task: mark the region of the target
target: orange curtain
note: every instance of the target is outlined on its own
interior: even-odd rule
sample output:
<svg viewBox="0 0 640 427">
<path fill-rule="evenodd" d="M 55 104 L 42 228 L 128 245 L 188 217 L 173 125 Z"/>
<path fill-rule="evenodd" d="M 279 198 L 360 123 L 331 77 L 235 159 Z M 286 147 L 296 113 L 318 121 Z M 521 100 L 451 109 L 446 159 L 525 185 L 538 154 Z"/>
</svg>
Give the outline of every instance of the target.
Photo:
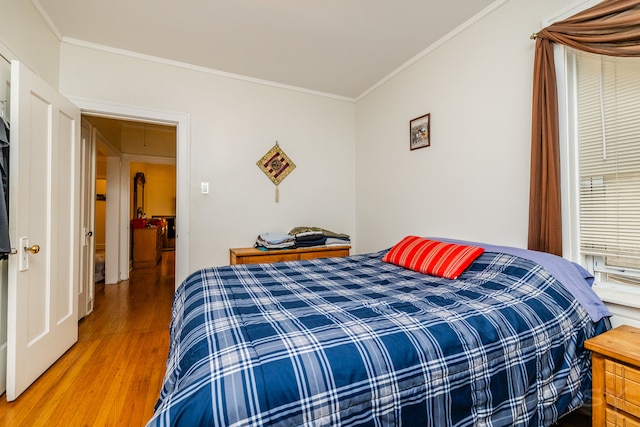
<svg viewBox="0 0 640 427">
<path fill-rule="evenodd" d="M 558 115 L 556 79 L 553 51 L 553 43 L 558 43 L 579 50 L 604 55 L 615 56 L 640 57 L 640 0 L 606 0 L 595 6 L 562 21 L 553 24 L 537 33 L 534 63 L 531 162 L 528 248 L 562 256 L 560 173 Z"/>
</svg>

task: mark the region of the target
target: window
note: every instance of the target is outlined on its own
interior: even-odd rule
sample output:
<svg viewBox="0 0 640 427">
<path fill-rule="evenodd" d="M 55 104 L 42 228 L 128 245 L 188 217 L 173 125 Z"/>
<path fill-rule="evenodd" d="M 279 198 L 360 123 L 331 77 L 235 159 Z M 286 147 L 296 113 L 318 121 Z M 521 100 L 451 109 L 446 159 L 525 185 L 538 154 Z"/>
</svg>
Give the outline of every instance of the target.
<svg viewBox="0 0 640 427">
<path fill-rule="evenodd" d="M 594 274 L 599 286 L 611 287 L 640 294 L 640 60 L 636 58 L 617 58 L 572 51 L 566 48 L 567 106 L 569 127 L 566 133 L 568 141 L 566 152 L 571 161 L 565 163 L 571 170 L 566 175 L 571 182 L 569 188 L 574 198 L 574 209 L 567 209 L 572 214 L 570 239 L 583 264 L 589 267 Z"/>
</svg>

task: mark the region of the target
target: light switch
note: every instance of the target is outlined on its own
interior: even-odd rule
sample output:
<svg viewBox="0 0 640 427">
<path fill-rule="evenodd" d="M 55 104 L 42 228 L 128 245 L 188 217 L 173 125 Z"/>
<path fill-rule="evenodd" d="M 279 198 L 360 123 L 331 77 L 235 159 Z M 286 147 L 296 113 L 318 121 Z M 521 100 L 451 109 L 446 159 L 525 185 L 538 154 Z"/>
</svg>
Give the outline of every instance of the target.
<svg viewBox="0 0 640 427">
<path fill-rule="evenodd" d="M 201 182 L 201 190 L 203 195 L 208 195 L 209 193 L 209 183 L 207 182 Z"/>
</svg>

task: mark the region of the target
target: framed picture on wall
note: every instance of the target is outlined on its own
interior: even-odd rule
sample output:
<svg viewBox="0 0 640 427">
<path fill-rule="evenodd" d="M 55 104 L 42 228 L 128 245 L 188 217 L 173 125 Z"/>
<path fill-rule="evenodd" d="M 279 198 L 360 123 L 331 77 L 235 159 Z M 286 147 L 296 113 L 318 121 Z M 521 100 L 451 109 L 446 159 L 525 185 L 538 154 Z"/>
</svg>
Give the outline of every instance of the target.
<svg viewBox="0 0 640 427">
<path fill-rule="evenodd" d="M 422 148 L 430 146 L 430 113 L 411 120 L 410 123 L 410 150 Z"/>
</svg>

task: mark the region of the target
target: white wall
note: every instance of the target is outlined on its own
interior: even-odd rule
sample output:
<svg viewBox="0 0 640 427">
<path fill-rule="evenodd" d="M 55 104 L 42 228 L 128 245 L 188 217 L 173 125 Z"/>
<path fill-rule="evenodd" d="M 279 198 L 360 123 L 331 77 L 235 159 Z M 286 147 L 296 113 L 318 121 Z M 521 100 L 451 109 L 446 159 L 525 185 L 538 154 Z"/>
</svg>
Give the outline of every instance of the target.
<svg viewBox="0 0 640 427">
<path fill-rule="evenodd" d="M 54 88 L 58 87 L 59 65 L 59 42 L 57 37 L 49 28 L 33 5 L 31 1 L 17 0 L 3 1 L 0 11 L 0 43 L 5 46 L 0 46 L 0 53 L 10 60 L 17 59 L 22 62 Z"/>
<path fill-rule="evenodd" d="M 131 162 L 129 167 L 130 181 L 132 187 L 135 176 L 138 172 L 144 173 L 146 182 L 144 188 L 144 206 L 142 206 L 143 211 L 147 218 L 155 216 L 176 216 L 176 169 L 175 164 L 159 164 L 139 162 Z M 131 198 L 131 204 L 130 218 L 136 218 L 136 213 L 133 208 L 134 204 L 132 191 Z"/>
<path fill-rule="evenodd" d="M 294 226 L 313 225 L 355 236 L 355 178 L 354 169 L 355 105 L 351 102 L 228 78 L 208 73 L 64 43 L 61 48 L 60 91 L 67 96 L 96 100 L 100 102 L 190 114 L 189 200 L 190 206 L 190 271 L 204 266 L 228 264 L 229 247 L 251 246 L 259 233 L 270 231 L 287 232 Z M 298 167 L 280 184 L 280 202 L 275 204 L 275 187 L 255 164 L 277 141 Z M 199 194 L 202 181 L 210 183 L 210 194 L 206 196 Z"/>
<path fill-rule="evenodd" d="M 534 43 L 529 38 L 544 19 L 573 4 L 573 0 L 550 0 L 540 1 L 510 0 L 353 105 L 349 102 L 285 90 L 67 44 L 60 46 L 29 2 L 12 0 L 0 18 L 0 39 L 49 82 L 56 80 L 59 62 L 60 89 L 65 95 L 124 105 L 188 113 L 191 119 L 191 149 L 189 187 L 192 268 L 227 263 L 227 247 L 251 245 L 256 234 L 265 231 L 286 231 L 294 225 L 318 225 L 354 236 L 355 252 L 367 252 L 389 246 L 405 234 L 439 235 L 521 246 L 526 244 L 528 200 L 531 88 Z M 254 164 L 276 139 L 299 166 L 281 185 L 281 203 L 273 203 L 273 186 Z M 431 114 L 431 147 L 410 152 L 408 146 L 408 121 L 427 112 Z M 207 197 L 199 195 L 199 181 L 210 181 L 213 192 Z"/>
<path fill-rule="evenodd" d="M 571 4 L 575 0 L 510 0 L 472 25 L 360 100 L 356 112 L 356 177 L 358 250 L 365 252 L 387 248 L 407 234 L 448 237 L 526 247 L 527 242 L 533 61 L 535 44 L 528 36 L 541 28 L 541 22 Z M 409 151 L 409 120 L 427 113 L 431 113 L 431 147 Z"/>
</svg>

